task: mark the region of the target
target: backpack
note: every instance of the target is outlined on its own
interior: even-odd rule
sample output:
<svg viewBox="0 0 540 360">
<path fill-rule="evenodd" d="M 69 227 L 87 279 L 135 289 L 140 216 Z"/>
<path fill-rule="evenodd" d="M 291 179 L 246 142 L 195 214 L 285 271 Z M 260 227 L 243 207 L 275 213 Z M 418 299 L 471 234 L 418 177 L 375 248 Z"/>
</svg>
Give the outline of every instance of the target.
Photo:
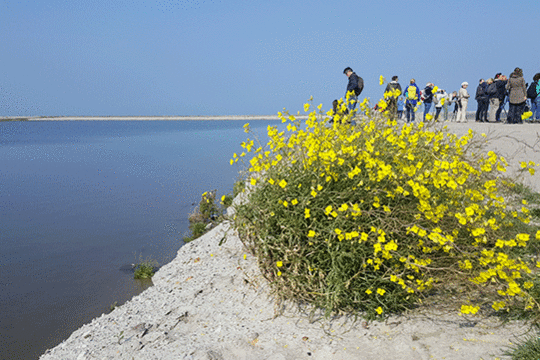
<svg viewBox="0 0 540 360">
<path fill-rule="evenodd" d="M 359 89 L 358 92 L 359 93 L 356 93 L 357 96 L 360 95 L 363 90 L 364 86 L 364 82 L 362 78 L 359 75 L 358 77 L 358 81 L 357 88 Z"/>
<path fill-rule="evenodd" d="M 410 100 L 416 100 L 417 98 L 416 87 L 412 85 L 410 85 L 407 89 L 407 98 Z"/>
<path fill-rule="evenodd" d="M 486 92 L 488 96 L 492 97 L 497 94 L 497 86 L 495 82 L 494 81 L 491 85 L 490 83 L 486 89 Z"/>
<path fill-rule="evenodd" d="M 538 89 L 539 83 L 537 83 L 533 82 L 533 84 L 532 82 L 527 90 L 527 97 L 533 100 L 538 96 Z"/>
</svg>

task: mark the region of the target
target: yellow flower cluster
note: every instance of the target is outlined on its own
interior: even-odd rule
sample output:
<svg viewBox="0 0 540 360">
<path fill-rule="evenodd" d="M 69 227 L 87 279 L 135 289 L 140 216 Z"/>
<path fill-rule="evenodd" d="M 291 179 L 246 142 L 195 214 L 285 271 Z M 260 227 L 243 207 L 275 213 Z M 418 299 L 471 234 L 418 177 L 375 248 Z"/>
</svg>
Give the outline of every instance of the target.
<svg viewBox="0 0 540 360">
<path fill-rule="evenodd" d="M 385 311 L 395 306 L 397 296 L 404 302 L 416 300 L 419 294 L 437 286 L 443 289 L 448 278 L 482 288 L 492 287 L 497 296 L 506 298 L 517 297 L 530 301 L 528 291 L 535 286 L 524 278 L 531 273 L 529 260 L 513 256 L 509 249 L 529 246 L 531 235 L 519 232 L 511 237 L 501 237 L 500 231 L 511 226 L 511 219 L 525 223 L 531 221 L 525 201 L 519 209 L 510 207 L 500 188 L 505 184 L 501 176 L 508 165 L 505 159 L 492 152 L 473 151 L 480 142 L 472 131 L 461 137 L 425 123 L 400 125 L 389 117 L 370 116 L 368 102 L 364 99 L 359 108 L 367 115 L 355 118 L 356 126 L 349 124 L 355 114 L 344 115 L 330 111 L 323 115 L 320 107 L 310 112 L 305 123 L 286 112 L 278 114 L 286 130 L 280 131 L 276 125 L 267 127 L 268 143 L 256 148 L 252 139 L 241 144 L 246 152 L 252 154 L 248 170 L 249 181 L 256 186 L 244 211 L 239 210 L 236 224 L 262 256 L 287 260 L 286 271 L 281 260 L 267 270 L 281 278 L 274 284 L 290 296 L 309 300 L 331 309 L 344 308 L 364 309 L 380 316 L 384 310 L 377 304 L 385 304 Z M 463 305 L 460 312 L 474 315 L 480 308 L 475 305 Z M 503 309 L 508 303 L 495 298 L 491 306 L 496 310 Z M 521 163 L 523 169 L 533 174 L 537 163 Z M 378 106 L 384 109 L 387 103 L 382 99 Z M 311 105 L 305 103 L 304 110 L 309 112 Z M 392 92 L 384 97 L 400 95 Z M 369 297 L 374 292 L 379 298 Z M 540 240 L 540 230 L 535 237 Z"/>
</svg>

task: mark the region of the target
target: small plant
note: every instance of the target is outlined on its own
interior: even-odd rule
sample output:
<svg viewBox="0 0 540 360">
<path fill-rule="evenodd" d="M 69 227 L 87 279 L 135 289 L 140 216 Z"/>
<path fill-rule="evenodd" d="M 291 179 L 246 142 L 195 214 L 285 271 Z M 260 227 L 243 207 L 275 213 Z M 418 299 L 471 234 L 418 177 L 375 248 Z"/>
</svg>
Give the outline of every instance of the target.
<svg viewBox="0 0 540 360">
<path fill-rule="evenodd" d="M 183 241 L 186 243 L 192 241 L 205 233 L 216 223 L 222 220 L 225 209 L 232 204 L 232 198 L 229 194 L 221 196 L 221 201 L 219 204 L 216 200 L 216 190 L 203 193 L 199 204 L 188 217 L 190 223 L 189 227 L 191 235 L 184 236 Z"/>
<path fill-rule="evenodd" d="M 119 346 L 121 343 L 121 341 L 124 337 L 124 331 L 121 331 L 119 334 L 115 335 L 117 338 Z"/>
<path fill-rule="evenodd" d="M 531 336 L 518 344 L 512 347 L 505 351 L 504 355 L 509 357 L 513 360 L 536 360 L 540 359 L 540 336 Z"/>
<path fill-rule="evenodd" d="M 118 305 L 118 302 L 116 301 L 110 305 L 109 312 L 110 313 L 116 309 Z"/>
<path fill-rule="evenodd" d="M 157 262 L 153 260 L 150 260 L 146 259 L 135 265 L 134 278 L 135 279 L 146 279 L 151 278 L 154 274 L 156 270 L 157 266 Z"/>
</svg>

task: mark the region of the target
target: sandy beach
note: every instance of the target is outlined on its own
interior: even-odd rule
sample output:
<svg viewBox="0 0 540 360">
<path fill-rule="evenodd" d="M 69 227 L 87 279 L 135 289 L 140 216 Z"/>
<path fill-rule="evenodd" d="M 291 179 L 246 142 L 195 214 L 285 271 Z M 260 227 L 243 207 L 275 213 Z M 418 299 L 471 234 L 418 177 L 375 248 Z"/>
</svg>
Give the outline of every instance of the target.
<svg viewBox="0 0 540 360">
<path fill-rule="evenodd" d="M 259 272 L 255 258 L 247 254 L 235 232 L 224 222 L 200 238 L 183 246 L 174 260 L 160 269 L 153 278 L 153 286 L 109 314 L 105 314 L 80 328 L 61 344 L 42 355 L 41 360 L 62 359 L 278 359 L 397 359 L 403 360 L 454 359 L 503 359 L 502 352 L 528 334 L 529 328 L 524 322 L 512 322 L 502 325 L 496 319 L 471 316 L 461 316 L 453 312 L 439 312 L 417 311 L 405 316 L 393 316 L 383 322 L 368 323 L 345 316 L 328 319 L 291 306 L 276 308 L 269 285 Z M 510 164 L 509 171 L 514 173 L 519 170 L 519 161 L 531 160 L 540 163 L 538 144 L 540 124 L 507 125 L 472 123 L 446 123 L 450 131 L 461 135 L 471 130 L 485 134 L 489 147 L 507 158 Z M 524 182 L 540 192 L 540 171 L 533 176 L 525 176 Z"/>
</svg>

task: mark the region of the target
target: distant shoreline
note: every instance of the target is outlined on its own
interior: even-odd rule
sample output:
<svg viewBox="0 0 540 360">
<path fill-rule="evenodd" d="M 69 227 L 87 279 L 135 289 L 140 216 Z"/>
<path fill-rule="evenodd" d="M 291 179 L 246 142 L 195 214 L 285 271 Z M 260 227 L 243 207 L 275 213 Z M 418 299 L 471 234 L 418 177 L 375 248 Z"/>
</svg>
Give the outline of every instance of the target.
<svg viewBox="0 0 540 360">
<path fill-rule="evenodd" d="M 157 120 L 180 121 L 191 121 L 214 120 L 278 120 L 280 119 L 277 115 L 220 115 L 216 116 L 28 116 L 30 117 L 22 116 L 0 117 L 0 121 L 112 121 Z M 307 118 L 307 115 L 295 115 L 296 118 L 301 119 Z"/>
</svg>

